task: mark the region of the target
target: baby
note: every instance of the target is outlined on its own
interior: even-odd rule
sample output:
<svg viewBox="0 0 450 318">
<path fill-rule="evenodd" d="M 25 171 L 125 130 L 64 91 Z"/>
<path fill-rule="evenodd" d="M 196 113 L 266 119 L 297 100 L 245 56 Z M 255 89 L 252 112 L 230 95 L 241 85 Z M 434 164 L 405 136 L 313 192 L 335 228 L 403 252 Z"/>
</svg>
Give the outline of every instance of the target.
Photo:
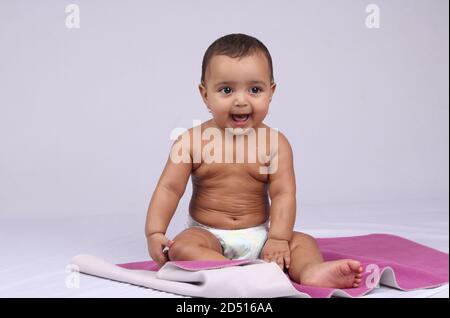
<svg viewBox="0 0 450 318">
<path fill-rule="evenodd" d="M 199 89 L 203 100 L 212 116 L 209 120 L 184 132 L 173 144 L 170 155 L 149 204 L 145 229 L 150 257 L 161 266 L 169 260 L 205 260 L 250 259 L 260 258 L 269 262 L 275 262 L 295 281 L 304 285 L 337 288 L 359 287 L 363 268 L 357 260 L 345 259 L 325 262 L 313 237 L 293 230 L 296 214 L 296 187 L 291 146 L 283 134 L 263 123 L 276 87 L 274 80 L 271 56 L 265 45 L 255 38 L 244 34 L 230 34 L 218 39 L 209 46 L 203 58 L 201 82 Z M 187 228 L 170 241 L 165 235 L 170 221 L 184 192 L 190 176 L 192 177 L 193 192 L 190 202 Z"/>
</svg>

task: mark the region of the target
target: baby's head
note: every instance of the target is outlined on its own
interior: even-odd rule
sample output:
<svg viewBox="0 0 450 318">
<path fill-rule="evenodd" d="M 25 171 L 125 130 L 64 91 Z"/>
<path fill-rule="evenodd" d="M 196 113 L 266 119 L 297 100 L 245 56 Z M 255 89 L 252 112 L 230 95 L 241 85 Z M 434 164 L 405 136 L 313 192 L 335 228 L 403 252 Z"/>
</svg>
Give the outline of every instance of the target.
<svg viewBox="0 0 450 318">
<path fill-rule="evenodd" d="M 199 87 L 203 99 L 218 126 L 223 129 L 228 128 L 257 128 L 263 121 L 268 111 L 269 105 L 276 87 L 273 76 L 272 60 L 269 52 L 265 45 L 256 38 L 243 34 L 231 34 L 219 38 L 209 46 L 203 57 L 201 83 Z"/>
</svg>

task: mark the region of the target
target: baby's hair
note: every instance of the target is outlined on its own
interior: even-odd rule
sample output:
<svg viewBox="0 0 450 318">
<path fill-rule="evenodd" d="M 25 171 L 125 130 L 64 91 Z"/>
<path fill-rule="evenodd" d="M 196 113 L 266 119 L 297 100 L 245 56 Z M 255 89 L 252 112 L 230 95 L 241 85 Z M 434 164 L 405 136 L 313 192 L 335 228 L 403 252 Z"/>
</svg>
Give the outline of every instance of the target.
<svg viewBox="0 0 450 318">
<path fill-rule="evenodd" d="M 201 83 L 204 85 L 205 73 L 209 62 L 214 55 L 224 55 L 233 58 L 239 58 L 249 56 L 256 53 L 263 53 L 267 59 L 269 66 L 271 83 L 274 83 L 272 60 L 271 56 L 266 46 L 260 41 L 254 37 L 244 34 L 238 33 L 236 34 L 230 34 L 219 38 L 212 43 L 205 52 L 202 63 Z"/>
</svg>

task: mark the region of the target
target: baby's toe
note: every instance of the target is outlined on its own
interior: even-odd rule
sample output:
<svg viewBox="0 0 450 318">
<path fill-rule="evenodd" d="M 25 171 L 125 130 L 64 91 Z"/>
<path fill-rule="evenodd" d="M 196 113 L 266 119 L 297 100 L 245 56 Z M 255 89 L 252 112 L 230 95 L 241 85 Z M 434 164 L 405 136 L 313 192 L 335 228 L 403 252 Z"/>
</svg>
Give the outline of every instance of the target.
<svg viewBox="0 0 450 318">
<path fill-rule="evenodd" d="M 347 263 L 353 272 L 358 273 L 362 272 L 362 267 L 360 262 L 355 260 L 348 260 Z"/>
</svg>

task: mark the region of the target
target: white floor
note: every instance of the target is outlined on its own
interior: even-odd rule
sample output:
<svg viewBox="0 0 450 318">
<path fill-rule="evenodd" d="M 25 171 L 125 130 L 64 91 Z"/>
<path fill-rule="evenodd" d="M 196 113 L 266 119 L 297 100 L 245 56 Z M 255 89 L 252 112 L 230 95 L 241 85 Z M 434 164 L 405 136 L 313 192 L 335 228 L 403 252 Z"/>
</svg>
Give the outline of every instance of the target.
<svg viewBox="0 0 450 318">
<path fill-rule="evenodd" d="M 98 214 L 82 218 L 31 217 L 24 219 L 2 216 L 0 220 L 0 297 L 181 297 L 176 295 L 84 275 L 79 276 L 79 285 L 71 274 L 65 271 L 72 257 L 82 253 L 93 254 L 113 263 L 140 261 L 147 259 L 146 241 L 143 233 L 145 214 L 115 215 Z M 448 202 L 413 202 L 407 203 L 363 204 L 301 207 L 298 212 L 296 229 L 318 237 L 362 235 L 372 233 L 388 233 L 401 236 L 448 253 L 449 247 L 449 225 Z M 439 288 L 406 292 L 383 287 L 377 289 L 364 297 L 449 297 L 449 289 L 447 285 Z M 181 229 L 185 217 L 182 212 L 178 212 L 169 230 L 169 235 L 173 235 Z"/>
</svg>

